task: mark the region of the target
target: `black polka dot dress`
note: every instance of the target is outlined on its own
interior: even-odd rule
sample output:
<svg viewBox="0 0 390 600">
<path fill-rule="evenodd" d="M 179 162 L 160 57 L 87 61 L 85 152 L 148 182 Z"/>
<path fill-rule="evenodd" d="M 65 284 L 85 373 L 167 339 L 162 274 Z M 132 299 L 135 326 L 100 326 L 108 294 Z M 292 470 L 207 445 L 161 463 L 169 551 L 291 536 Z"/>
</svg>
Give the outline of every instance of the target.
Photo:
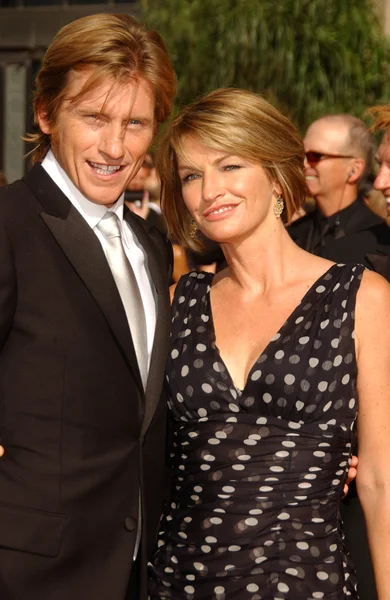
<svg viewBox="0 0 390 600">
<path fill-rule="evenodd" d="M 178 600 L 336 600 L 357 598 L 355 574 L 344 543 L 339 507 L 354 439 L 357 410 L 356 376 L 357 369 L 354 345 L 354 313 L 356 296 L 364 268 L 360 265 L 333 265 L 313 285 L 253 365 L 243 391 L 235 387 L 216 346 L 209 294 L 213 275 L 206 273 L 191 273 L 181 278 L 176 290 L 173 306 L 172 350 L 167 368 L 173 436 L 170 459 L 174 475 L 170 501 L 161 520 L 157 549 L 150 565 L 150 599 Z"/>
</svg>

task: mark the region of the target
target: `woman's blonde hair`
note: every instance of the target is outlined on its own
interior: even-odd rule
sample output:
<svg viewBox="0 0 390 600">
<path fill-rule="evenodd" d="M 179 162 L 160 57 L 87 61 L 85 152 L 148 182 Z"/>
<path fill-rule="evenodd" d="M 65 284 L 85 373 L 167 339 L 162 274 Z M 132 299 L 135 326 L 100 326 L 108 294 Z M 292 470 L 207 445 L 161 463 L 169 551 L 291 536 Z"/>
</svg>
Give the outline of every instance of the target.
<svg viewBox="0 0 390 600">
<path fill-rule="evenodd" d="M 54 38 L 45 55 L 42 66 L 36 79 L 36 89 L 34 95 L 34 122 L 38 126 L 38 113 L 41 108 L 45 112 L 48 122 L 55 127 L 60 109 L 66 97 L 70 74 L 74 71 L 79 71 L 92 66 L 93 71 L 76 98 L 71 99 L 75 101 L 107 79 L 121 83 L 134 79 L 142 78 L 151 83 L 155 92 L 155 115 L 157 123 L 165 121 L 170 114 L 176 90 L 176 81 L 174 71 L 165 44 L 157 32 L 151 31 L 128 15 L 102 13 L 83 17 L 63 27 Z M 35 145 L 31 153 L 33 162 L 41 161 L 50 147 L 50 135 L 40 132 L 28 135 L 27 139 Z"/>
<path fill-rule="evenodd" d="M 161 181 L 161 201 L 171 236 L 186 247 L 199 251 L 201 246 L 197 240 L 190 237 L 191 216 L 184 203 L 182 196 L 177 157 L 185 158 L 184 145 L 184 138 L 188 136 L 195 139 L 206 147 L 242 157 L 253 162 L 261 164 L 270 180 L 280 184 L 285 205 L 284 221 L 289 221 L 296 210 L 300 208 L 308 195 L 305 179 L 303 174 L 304 148 L 300 135 L 290 121 L 261 96 L 243 89 L 223 88 L 214 91 L 185 108 L 167 127 L 160 139 L 156 153 L 156 165 Z"/>
</svg>

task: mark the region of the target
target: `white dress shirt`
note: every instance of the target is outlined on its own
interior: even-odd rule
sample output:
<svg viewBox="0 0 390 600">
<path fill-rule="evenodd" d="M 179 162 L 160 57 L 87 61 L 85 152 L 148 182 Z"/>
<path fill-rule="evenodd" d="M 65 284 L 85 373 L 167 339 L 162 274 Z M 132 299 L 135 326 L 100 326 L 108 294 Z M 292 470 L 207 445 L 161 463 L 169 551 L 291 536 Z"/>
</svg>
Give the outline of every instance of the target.
<svg viewBox="0 0 390 600">
<path fill-rule="evenodd" d="M 140 291 L 145 312 L 147 335 L 148 365 L 149 369 L 156 323 L 156 298 L 155 289 L 152 283 L 147 264 L 147 256 L 130 226 L 123 218 L 124 200 L 124 194 L 122 194 L 114 205 L 108 209 L 106 206 L 97 204 L 89 200 L 78 190 L 69 177 L 59 164 L 50 149 L 43 161 L 42 166 L 48 174 L 82 216 L 97 236 L 104 250 L 104 238 L 96 228 L 96 226 L 108 210 L 114 212 L 119 220 L 124 250 L 134 272 Z"/>
</svg>

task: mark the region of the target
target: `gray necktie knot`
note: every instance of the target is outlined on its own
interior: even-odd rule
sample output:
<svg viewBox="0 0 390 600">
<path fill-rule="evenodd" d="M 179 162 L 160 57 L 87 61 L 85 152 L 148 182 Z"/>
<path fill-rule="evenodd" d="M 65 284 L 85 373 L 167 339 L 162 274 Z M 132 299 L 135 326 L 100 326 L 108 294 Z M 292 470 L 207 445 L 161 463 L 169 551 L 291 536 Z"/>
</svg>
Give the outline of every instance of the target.
<svg viewBox="0 0 390 600">
<path fill-rule="evenodd" d="M 98 229 L 104 237 L 106 239 L 118 237 L 121 238 L 121 234 L 119 226 L 119 220 L 116 214 L 111 211 L 107 211 L 103 218 L 100 221 L 97 226 Z"/>
</svg>

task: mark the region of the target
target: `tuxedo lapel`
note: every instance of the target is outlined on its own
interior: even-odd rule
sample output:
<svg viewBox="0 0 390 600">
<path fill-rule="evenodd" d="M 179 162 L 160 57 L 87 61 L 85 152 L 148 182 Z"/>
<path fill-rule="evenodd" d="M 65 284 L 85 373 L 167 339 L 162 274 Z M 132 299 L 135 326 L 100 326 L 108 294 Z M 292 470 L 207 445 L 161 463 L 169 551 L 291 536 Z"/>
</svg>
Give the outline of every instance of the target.
<svg viewBox="0 0 390 600">
<path fill-rule="evenodd" d="M 168 356 L 171 319 L 171 314 L 165 262 L 158 260 L 160 256 L 152 239 L 152 229 L 146 224 L 141 224 L 134 216 L 127 212 L 125 217 L 146 253 L 148 270 L 156 291 L 156 326 L 145 396 L 146 400 L 144 418 L 141 435 L 145 434 L 150 424 L 161 396 L 165 373 L 165 368 Z"/>
<path fill-rule="evenodd" d="M 99 306 L 124 354 L 138 384 L 143 389 L 134 348 L 125 312 L 117 288 L 100 243 L 94 233 L 77 210 L 40 166 L 33 169 L 23 180 L 33 192 L 44 209 L 40 215 L 45 224 Z"/>
</svg>

